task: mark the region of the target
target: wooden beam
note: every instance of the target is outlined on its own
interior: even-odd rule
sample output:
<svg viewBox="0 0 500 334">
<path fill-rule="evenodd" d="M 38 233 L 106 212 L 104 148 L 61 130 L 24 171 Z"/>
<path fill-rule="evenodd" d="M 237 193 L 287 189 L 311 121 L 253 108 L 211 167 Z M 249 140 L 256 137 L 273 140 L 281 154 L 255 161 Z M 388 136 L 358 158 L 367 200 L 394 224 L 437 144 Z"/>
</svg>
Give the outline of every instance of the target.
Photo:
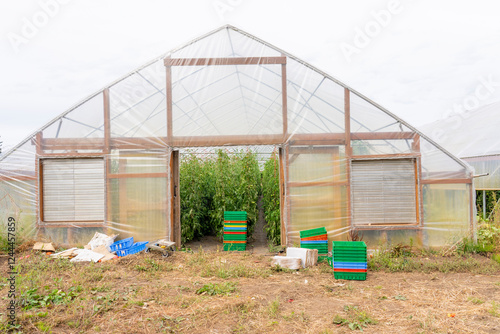
<svg viewBox="0 0 500 334">
<path fill-rule="evenodd" d="M 168 57 L 164 59 L 164 63 L 166 67 L 175 66 L 199 66 L 222 65 L 267 65 L 282 64 L 286 64 L 286 56 L 282 56 L 280 57 L 237 57 L 215 58 L 172 58 Z"/>
<path fill-rule="evenodd" d="M 120 173 L 118 174 L 109 174 L 108 177 L 110 179 L 115 179 L 134 178 L 151 178 L 168 177 L 168 173 Z"/>
<path fill-rule="evenodd" d="M 0 177 L 0 181 L 32 181 L 37 180 L 37 176 L 35 175 L 31 176 L 27 175 L 3 175 L 1 176 Z"/>
<path fill-rule="evenodd" d="M 287 101 L 287 82 L 286 61 L 286 56 L 285 59 L 285 63 L 281 64 L 282 84 L 282 110 L 283 132 L 283 139 L 284 143 L 287 139 L 288 135 L 288 122 Z"/>
<path fill-rule="evenodd" d="M 105 147 L 105 142 L 104 138 L 45 138 L 41 140 L 42 145 L 41 149 L 44 150 L 103 150 Z"/>
<path fill-rule="evenodd" d="M 405 140 L 413 139 L 416 134 L 413 132 L 357 132 L 355 133 L 351 133 L 351 140 L 398 140 L 407 139 Z M 349 123 L 350 126 L 350 120 Z"/>
<path fill-rule="evenodd" d="M 183 137 L 173 137 L 171 143 L 173 147 L 200 147 L 217 146 L 236 145 L 234 146 L 243 145 L 280 145 L 283 141 L 283 135 L 279 134 L 280 135 L 237 135 L 215 136 L 205 136 Z"/>
<path fill-rule="evenodd" d="M 39 156 L 42 158 L 70 158 L 72 157 L 77 158 L 89 158 L 104 157 L 103 153 L 82 153 L 72 152 L 69 152 L 65 153 L 44 153 Z"/>
<path fill-rule="evenodd" d="M 167 61 L 171 60 L 170 56 L 165 59 L 166 71 L 166 99 L 167 125 L 167 142 L 170 143 L 172 142 L 173 132 L 173 107 L 172 86 L 172 70 L 170 65 L 167 65 Z"/>
<path fill-rule="evenodd" d="M 43 221 L 43 180 L 42 161 L 40 158 L 40 156 L 43 151 L 42 146 L 43 136 L 43 132 L 38 132 L 35 137 L 36 152 L 35 167 L 35 175 L 37 180 L 38 192 L 37 191 L 38 203 L 36 213 L 36 225 Z"/>
<path fill-rule="evenodd" d="M 425 179 L 421 180 L 421 183 L 424 184 L 470 184 L 472 183 L 472 179 L 464 178 L 456 178 L 454 179 Z"/>
<path fill-rule="evenodd" d="M 391 159 L 414 159 L 420 156 L 419 154 L 412 153 L 409 153 L 405 154 L 390 154 L 370 155 L 355 155 L 351 156 L 352 161 L 353 160 L 370 160 Z"/>
<path fill-rule="evenodd" d="M 116 138 L 111 138 L 110 147 L 112 149 L 163 149 L 167 147 L 167 137 L 139 137 L 135 138 L 127 137 L 118 137 Z"/>
</svg>

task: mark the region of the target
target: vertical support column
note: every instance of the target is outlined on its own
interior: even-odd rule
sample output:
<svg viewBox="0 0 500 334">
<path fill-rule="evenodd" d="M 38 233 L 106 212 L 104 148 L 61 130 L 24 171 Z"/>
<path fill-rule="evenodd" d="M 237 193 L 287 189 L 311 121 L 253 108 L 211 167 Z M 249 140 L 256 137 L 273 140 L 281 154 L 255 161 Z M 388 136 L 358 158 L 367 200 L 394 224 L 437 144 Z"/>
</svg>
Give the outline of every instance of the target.
<svg viewBox="0 0 500 334">
<path fill-rule="evenodd" d="M 111 234 L 110 228 L 107 222 L 111 221 L 111 182 L 109 176 L 111 173 L 110 141 L 111 134 L 110 131 L 110 103 L 109 88 L 105 88 L 103 92 L 104 114 L 104 150 L 103 150 L 105 166 L 105 208 L 104 225 L 107 226 L 106 231 L 107 234 Z"/>
<path fill-rule="evenodd" d="M 470 221 L 471 235 L 474 242 L 475 243 L 477 243 L 477 226 L 475 217 L 474 213 L 475 199 L 474 185 L 475 184 L 471 183 L 466 186 L 469 188 L 470 204 L 470 209 L 469 207 L 470 213 Z"/>
<path fill-rule="evenodd" d="M 351 141 L 351 130 L 350 123 L 351 119 L 350 112 L 350 92 L 348 88 L 344 88 L 344 107 L 345 125 L 344 123 L 345 131 L 345 148 L 346 168 L 346 172 L 347 184 L 346 188 L 347 204 L 347 226 L 350 226 L 352 228 L 351 189 L 351 158 L 352 154 Z"/>
<path fill-rule="evenodd" d="M 421 158 L 419 157 L 415 159 L 415 171 L 416 193 L 416 214 L 417 222 L 420 228 L 417 231 L 417 241 L 420 247 L 424 247 L 424 240 L 422 226 L 423 228 L 423 187 L 421 183 L 422 171 Z M 412 146 L 412 152 L 420 155 L 420 134 L 415 134 L 413 139 Z"/>
<path fill-rule="evenodd" d="M 285 143 L 285 148 L 284 153 L 285 157 L 284 162 L 285 160 L 284 169 L 284 186 L 285 206 L 284 210 L 285 216 L 285 231 L 284 242 L 287 247 L 288 245 L 288 227 L 292 228 L 291 227 L 291 201 L 288 184 L 290 179 L 289 176 L 290 161 L 289 160 L 289 144 Z"/>
<path fill-rule="evenodd" d="M 42 132 L 38 132 L 35 137 L 36 154 L 35 165 L 35 173 L 37 182 L 38 192 L 38 203 L 37 212 L 36 225 L 43 221 L 44 217 L 43 210 L 44 205 L 43 194 L 43 165 L 40 156 L 43 150 L 42 145 L 43 136 Z"/>
<path fill-rule="evenodd" d="M 170 167 L 170 189 L 171 193 L 170 214 L 170 240 L 176 243 L 176 247 L 180 249 L 181 245 L 181 233 L 180 210 L 180 203 L 179 174 L 179 151 L 175 150 L 171 152 Z"/>
<path fill-rule="evenodd" d="M 286 142 L 288 135 L 288 123 L 287 102 L 287 78 L 286 67 L 286 63 L 281 65 L 282 77 L 282 109 L 283 131 L 283 142 Z M 282 54 L 282 56 L 286 56 L 284 55 Z"/>
<path fill-rule="evenodd" d="M 171 145 L 173 140 L 173 117 L 172 112 L 173 114 L 172 97 L 172 68 L 169 64 L 166 67 L 166 99 L 167 107 L 166 105 L 167 119 L 167 141 L 168 145 Z M 171 57 L 166 57 L 169 58 Z"/>
<path fill-rule="evenodd" d="M 285 156 L 284 158 L 283 148 L 279 148 L 279 180 L 280 202 L 280 231 L 281 245 L 284 246 L 286 245 L 286 231 L 285 218 L 284 214 L 286 207 L 285 184 L 284 166 L 284 162 Z"/>
</svg>

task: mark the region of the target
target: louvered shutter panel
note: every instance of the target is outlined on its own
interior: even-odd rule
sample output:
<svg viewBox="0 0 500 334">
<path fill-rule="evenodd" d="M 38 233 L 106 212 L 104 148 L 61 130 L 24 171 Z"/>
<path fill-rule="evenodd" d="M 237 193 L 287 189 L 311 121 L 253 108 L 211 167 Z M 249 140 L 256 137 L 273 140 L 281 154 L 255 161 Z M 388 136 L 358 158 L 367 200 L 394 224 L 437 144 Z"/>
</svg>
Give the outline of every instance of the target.
<svg viewBox="0 0 500 334">
<path fill-rule="evenodd" d="M 351 185 L 353 209 L 353 221 L 354 225 L 384 224 L 407 224 L 416 223 L 416 198 L 415 167 L 414 160 L 410 159 L 392 159 L 390 160 L 376 160 L 352 161 L 352 178 Z"/>
<path fill-rule="evenodd" d="M 44 221 L 51 222 L 95 221 L 99 221 L 104 220 L 104 161 L 101 159 L 48 159 L 43 161 L 43 189 Z"/>
</svg>

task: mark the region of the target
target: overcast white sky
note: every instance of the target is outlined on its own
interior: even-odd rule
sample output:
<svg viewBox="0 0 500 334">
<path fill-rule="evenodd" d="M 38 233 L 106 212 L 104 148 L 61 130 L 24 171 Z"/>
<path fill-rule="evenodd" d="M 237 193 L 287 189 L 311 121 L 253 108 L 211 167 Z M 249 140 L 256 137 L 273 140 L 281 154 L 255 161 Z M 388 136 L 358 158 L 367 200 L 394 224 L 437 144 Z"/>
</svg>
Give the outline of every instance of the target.
<svg viewBox="0 0 500 334">
<path fill-rule="evenodd" d="M 337 78 L 390 110 L 417 127 L 440 118 L 450 111 L 489 103 L 500 99 L 500 2 L 493 0 L 462 1 L 458 0 L 359 0 L 355 1 L 239 0 L 210 0 L 188 1 L 150 0 L 36 0 L 12 1 L 2 0 L 0 4 L 0 135 L 6 149 L 15 145 L 43 125 L 81 100 L 123 75 L 167 51 L 225 24 L 231 24 L 295 55 Z M 347 58 L 343 51 L 350 47 L 357 51 Z M 393 11 L 378 18 L 381 23 L 376 23 L 375 13 Z M 363 40 L 360 31 L 372 35 Z"/>
</svg>

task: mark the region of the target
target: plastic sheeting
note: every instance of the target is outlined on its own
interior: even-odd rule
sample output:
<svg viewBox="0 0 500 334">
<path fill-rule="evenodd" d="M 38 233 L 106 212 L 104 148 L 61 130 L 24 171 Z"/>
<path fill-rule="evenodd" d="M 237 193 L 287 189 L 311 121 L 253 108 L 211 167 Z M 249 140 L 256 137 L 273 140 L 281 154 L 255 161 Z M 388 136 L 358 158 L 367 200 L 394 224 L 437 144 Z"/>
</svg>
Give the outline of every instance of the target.
<svg viewBox="0 0 500 334">
<path fill-rule="evenodd" d="M 211 153 L 205 147 L 248 146 L 257 151 L 266 152 L 276 146 L 281 148 L 281 165 L 283 240 L 289 245 L 299 242 L 299 231 L 324 226 L 328 229 L 329 240 L 346 240 L 355 220 L 356 229 L 372 247 L 387 242 L 408 242 L 411 237 L 420 245 L 438 247 L 453 242 L 469 233 L 473 224 L 473 197 L 470 168 L 390 112 L 323 72 L 283 51 L 231 26 L 225 26 L 164 55 L 120 79 L 50 122 L 0 159 L 0 217 L 4 224 L 11 215 L 18 221 L 24 235 L 45 236 L 59 243 L 84 244 L 97 232 L 120 234 L 120 238 L 131 236 L 137 241 L 163 238 L 174 239 L 177 221 L 174 212 L 176 194 L 174 150 L 202 155 Z M 71 221 L 48 221 L 44 215 L 45 206 L 57 207 L 57 202 L 44 195 L 44 162 L 50 159 L 96 159 L 104 162 L 105 219 L 101 221 L 79 216 Z M 385 175 L 380 169 L 394 159 L 404 159 L 413 169 L 407 170 L 404 181 L 393 174 L 390 182 L 383 178 L 372 180 L 375 188 L 364 194 L 363 187 L 352 187 L 352 163 L 377 160 L 383 163 L 368 164 L 367 175 Z M 378 223 L 374 224 L 353 212 L 353 198 L 361 198 L 385 209 L 373 213 Z M 407 211 L 398 213 L 398 206 L 391 205 L 391 198 L 403 192 L 410 199 L 401 206 Z M 396 217 L 400 215 L 386 223 L 383 216 Z"/>
<path fill-rule="evenodd" d="M 468 111 L 461 113 L 455 113 L 445 118 L 421 127 L 422 131 L 453 154 L 462 159 L 474 168 L 476 176 L 488 173 L 490 175 L 478 177 L 474 179 L 474 185 L 477 190 L 500 190 L 500 140 L 498 136 L 498 113 L 500 109 L 500 102 L 495 102 L 474 110 Z"/>
</svg>

